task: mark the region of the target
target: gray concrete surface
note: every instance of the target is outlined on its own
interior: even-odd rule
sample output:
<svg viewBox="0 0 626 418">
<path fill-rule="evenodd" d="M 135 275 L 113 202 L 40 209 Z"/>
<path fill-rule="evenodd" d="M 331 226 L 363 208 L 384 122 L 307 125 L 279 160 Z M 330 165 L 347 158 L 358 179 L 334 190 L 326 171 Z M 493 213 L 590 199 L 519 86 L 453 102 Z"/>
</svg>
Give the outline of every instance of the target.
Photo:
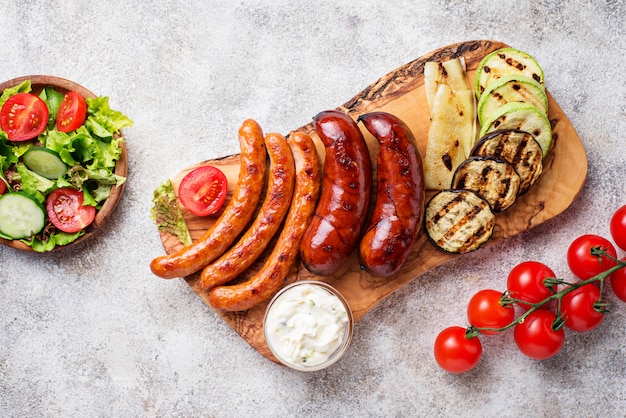
<svg viewBox="0 0 626 418">
<path fill-rule="evenodd" d="M 137 1 L 0 1 L 0 80 L 31 74 L 48 74 L 71 79 L 99 94 L 108 95 L 112 106 L 128 114 L 136 123 L 127 133 L 130 178 L 121 205 L 98 236 L 71 251 L 40 255 L 0 247 L 0 417 L 92 417 L 395 416 L 531 416 L 536 417 L 623 416 L 626 409 L 626 305 L 609 296 L 615 308 L 598 330 L 583 334 L 568 333 L 562 353 L 542 363 L 525 358 L 515 349 L 512 332 L 484 341 L 484 357 L 476 370 L 458 377 L 439 370 L 431 355 L 433 338 L 445 326 L 465 323 L 465 307 L 470 294 L 484 287 L 502 288 L 510 267 L 529 258 L 544 261 L 559 275 L 568 277 L 565 253 L 570 241 L 584 233 L 607 235 L 611 211 L 625 203 L 626 74 L 624 67 L 626 8 L 624 2 L 529 0 L 490 2 L 424 0 L 299 2 L 281 0 Z M 149 261 L 164 251 L 149 215 L 153 188 L 181 169 L 199 161 L 238 152 L 235 130 L 246 117 L 257 119 L 266 130 L 284 132 L 307 123 L 316 112 L 339 105 L 380 76 L 417 57 L 447 44 L 474 39 L 496 39 L 533 54 L 544 68 L 548 88 L 576 128 L 588 152 L 589 178 L 576 203 L 562 215 L 535 229 L 434 270 L 397 291 L 356 325 L 354 342 L 345 358 L 333 368 L 314 374 L 299 374 L 265 360 L 238 336 L 181 281 L 163 281 L 150 274 Z"/>
</svg>

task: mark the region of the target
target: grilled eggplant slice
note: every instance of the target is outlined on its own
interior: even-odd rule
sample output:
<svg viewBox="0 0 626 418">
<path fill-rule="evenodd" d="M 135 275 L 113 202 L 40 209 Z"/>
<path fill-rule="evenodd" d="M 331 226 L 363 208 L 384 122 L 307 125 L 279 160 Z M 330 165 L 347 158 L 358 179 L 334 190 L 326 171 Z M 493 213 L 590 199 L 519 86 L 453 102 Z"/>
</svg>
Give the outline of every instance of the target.
<svg viewBox="0 0 626 418">
<path fill-rule="evenodd" d="M 495 215 L 491 210 L 488 202 L 470 190 L 457 190 L 447 189 L 439 192 L 430 199 L 425 209 L 425 229 L 430 239 L 436 247 L 451 253 L 465 253 L 473 251 L 481 247 L 491 236 L 496 223 Z"/>
<path fill-rule="evenodd" d="M 500 212 L 508 208 L 515 202 L 521 181 L 520 177 L 511 164 L 506 161 L 492 157 L 470 157 L 459 166 L 454 174 L 451 186 L 454 189 L 468 189 L 473 191 L 488 202 L 493 212 Z"/>
<path fill-rule="evenodd" d="M 490 156 L 505 160 L 511 164 L 519 176 L 521 181 L 519 188 L 518 195 L 523 195 L 534 185 L 541 175 L 543 170 L 542 151 L 541 147 L 531 134 L 527 132 L 516 130 L 503 130 L 490 133 L 479 139 L 472 152 L 472 156 Z"/>
<path fill-rule="evenodd" d="M 542 85 L 544 85 L 544 77 L 543 70 L 532 56 L 519 50 L 512 48 L 502 48 L 491 53 L 484 57 L 477 68 L 474 83 L 474 88 L 477 99 L 479 98 L 492 82 L 506 75 L 513 74 L 522 74 L 532 78 Z"/>
<path fill-rule="evenodd" d="M 549 151 L 552 141 L 552 131 L 550 122 L 546 114 L 529 103 L 511 102 L 500 107 L 494 112 L 489 117 L 482 126 L 479 134 L 479 138 L 490 132 L 498 130 L 513 129 L 524 131 L 530 133 L 537 141 L 542 149 L 542 156 L 545 157 Z"/>
<path fill-rule="evenodd" d="M 480 97 L 477 106 L 477 110 L 479 121 L 482 125 L 488 117 L 501 106 L 510 102 L 523 102 L 531 104 L 547 115 L 548 107 L 548 101 L 544 86 L 532 78 L 521 74 L 513 74 L 504 76 L 490 84 Z"/>
</svg>

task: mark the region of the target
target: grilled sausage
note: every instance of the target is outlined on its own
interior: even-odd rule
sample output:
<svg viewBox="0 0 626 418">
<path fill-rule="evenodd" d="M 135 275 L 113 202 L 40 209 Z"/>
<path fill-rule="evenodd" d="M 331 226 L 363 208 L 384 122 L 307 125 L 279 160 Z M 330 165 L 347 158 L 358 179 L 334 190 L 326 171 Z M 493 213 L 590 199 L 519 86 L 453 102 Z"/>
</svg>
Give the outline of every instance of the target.
<svg viewBox="0 0 626 418">
<path fill-rule="evenodd" d="M 304 266 L 312 273 L 324 276 L 334 274 L 356 247 L 365 224 L 371 196 L 372 176 L 372 167 L 368 149 L 360 129 L 351 117 L 340 111 L 330 110 L 322 112 L 314 117 L 314 127 L 324 146 L 326 153 L 323 168 L 323 177 L 320 199 L 313 219 L 306 232 L 301 245 L 301 255 Z"/>
<path fill-rule="evenodd" d="M 232 197 L 222 214 L 210 228 L 195 242 L 171 254 L 157 257 L 153 259 L 150 266 L 153 273 L 159 277 L 166 278 L 185 277 L 198 271 L 222 255 L 246 226 L 254 215 L 263 188 L 266 169 L 266 149 L 262 129 L 255 121 L 249 119 L 244 122 L 237 132 L 241 149 L 241 161 L 238 181 Z"/>
<path fill-rule="evenodd" d="M 313 141 L 308 135 L 300 132 L 290 134 L 288 141 L 294 156 L 296 171 L 296 183 L 293 199 L 282 230 L 271 254 L 261 270 L 248 281 L 239 284 L 215 287 L 209 294 L 209 302 L 213 308 L 228 311 L 237 311 L 246 310 L 268 299 L 281 287 L 296 259 L 302 237 L 313 215 L 319 194 L 320 188 L 320 165 Z"/>
<path fill-rule="evenodd" d="M 423 162 L 414 137 L 407 125 L 397 117 L 385 112 L 372 112 L 359 117 L 358 121 L 363 122 L 368 131 L 377 139 L 380 145 L 380 150 L 377 160 L 377 189 L 376 200 L 370 221 L 361 240 L 359 249 L 361 268 L 376 276 L 388 276 L 396 272 L 406 260 L 416 240 L 423 218 L 425 194 Z"/>
<path fill-rule="evenodd" d="M 262 205 L 254 221 L 236 244 L 223 254 L 220 258 L 203 269 L 200 278 L 200 284 L 202 288 L 207 289 L 226 283 L 235 278 L 252 264 L 259 257 L 281 225 L 291 202 L 294 188 L 295 170 L 293 156 L 289 145 L 283 136 L 277 133 L 269 133 L 265 138 L 265 142 L 270 161 L 269 177 L 266 195 Z"/>
</svg>

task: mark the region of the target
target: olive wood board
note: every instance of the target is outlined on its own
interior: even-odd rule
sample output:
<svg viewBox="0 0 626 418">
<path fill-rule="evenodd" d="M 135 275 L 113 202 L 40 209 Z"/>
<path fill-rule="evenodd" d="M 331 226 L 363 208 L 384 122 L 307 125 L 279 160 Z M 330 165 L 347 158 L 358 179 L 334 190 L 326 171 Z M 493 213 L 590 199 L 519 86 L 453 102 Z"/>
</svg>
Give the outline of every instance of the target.
<svg viewBox="0 0 626 418">
<path fill-rule="evenodd" d="M 86 88 L 72 81 L 58 77 L 46 75 L 32 75 L 30 76 L 24 76 L 7 81 L 0 84 L 0 93 L 6 89 L 16 86 L 27 80 L 31 80 L 31 93 L 39 95 L 46 86 L 54 87 L 59 93 L 64 94 L 70 91 L 75 91 L 81 94 L 85 98 L 96 98 L 95 94 Z M 76 240 L 64 246 L 56 246 L 52 251 L 60 250 L 71 247 L 78 243 L 88 239 L 101 227 L 114 211 L 121 198 L 125 188 L 126 182 L 121 185 L 113 185 L 109 196 L 98 211 L 93 222 L 85 229 L 85 234 Z M 126 178 L 128 174 L 128 157 L 125 143 L 123 140 L 120 144 L 121 152 L 120 157 L 116 164 L 114 172 L 118 175 Z M 13 248 L 26 251 L 33 251 L 33 249 L 19 240 L 7 240 L 0 237 L 0 243 Z M 123 136 L 123 131 L 115 134 L 116 137 Z"/>
<path fill-rule="evenodd" d="M 528 193 L 518 198 L 512 207 L 498 214 L 494 232 L 487 245 L 496 243 L 537 226 L 561 213 L 571 205 L 584 185 L 587 173 L 587 156 L 574 127 L 549 93 L 549 117 L 553 130 L 552 148 L 544 162 L 544 170 L 541 178 Z M 396 115 L 406 123 L 415 135 L 421 154 L 425 155 L 430 115 L 425 93 L 423 71 L 425 61 L 441 61 L 461 56 L 465 59 L 468 78 L 472 81 L 479 62 L 487 53 L 508 46 L 498 41 L 476 40 L 446 46 L 414 60 L 384 76 L 337 109 L 347 112 L 355 120 L 361 114 L 373 111 L 384 111 Z M 442 251 L 431 243 L 422 228 L 413 249 L 404 265 L 394 276 L 387 278 L 374 277 L 359 268 L 358 254 L 354 252 L 344 266 L 333 276 L 319 277 L 308 272 L 298 260 L 286 282 L 309 279 L 322 280 L 336 287 L 345 297 L 349 303 L 356 321 L 393 292 L 424 273 L 460 256 Z M 265 302 L 247 311 L 239 312 L 215 312 L 225 321 L 246 341 L 262 355 L 276 362 L 266 345 L 262 330 Z M 182 171 L 171 180 L 175 190 L 184 176 L 193 169 L 202 165 L 213 165 L 225 172 L 229 182 L 229 197 L 233 192 L 239 172 L 239 154 L 197 164 Z M 200 218 L 183 211 L 193 240 L 198 239 L 208 228 L 215 218 Z M 166 253 L 171 253 L 183 247 L 174 236 L 159 232 Z M 208 305 L 208 293 L 198 286 L 199 272 L 184 279 L 190 286 Z M 314 139 L 320 158 L 324 155 L 323 146 L 311 123 L 297 129 L 308 133 Z M 375 139 L 359 124 L 368 144 L 373 162 L 376 161 L 378 145 Z M 243 275 L 254 274 L 254 265 Z M 428 191 L 427 199 L 435 192 Z"/>
</svg>

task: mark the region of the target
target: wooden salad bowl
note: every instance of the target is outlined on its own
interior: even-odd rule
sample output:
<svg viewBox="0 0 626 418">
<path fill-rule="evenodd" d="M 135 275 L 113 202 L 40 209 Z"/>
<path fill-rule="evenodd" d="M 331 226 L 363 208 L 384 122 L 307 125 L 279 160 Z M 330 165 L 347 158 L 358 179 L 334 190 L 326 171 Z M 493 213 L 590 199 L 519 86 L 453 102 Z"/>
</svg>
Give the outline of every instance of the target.
<svg viewBox="0 0 626 418">
<path fill-rule="evenodd" d="M 587 156 L 574 127 L 549 92 L 549 117 L 553 130 L 552 149 L 544 161 L 544 170 L 541 178 L 529 192 L 520 197 L 512 207 L 496 215 L 497 223 L 493 234 L 487 245 L 494 244 L 535 227 L 560 214 L 572 204 L 584 185 L 587 173 Z M 425 155 L 430 119 L 430 114 L 424 88 L 424 64 L 428 61 L 464 57 L 469 79 L 473 80 L 476 68 L 482 58 L 491 51 L 509 46 L 497 41 L 475 40 L 446 46 L 416 59 L 382 77 L 338 108 L 356 119 L 361 114 L 377 110 L 392 113 L 404 121 L 416 136 L 421 154 Z M 393 292 L 428 271 L 460 256 L 442 251 L 432 244 L 422 228 L 410 255 L 404 265 L 394 276 L 387 278 L 374 277 L 359 268 L 358 256 L 355 252 L 335 276 L 319 277 L 308 272 L 298 261 L 287 282 L 309 279 L 322 280 L 337 288 L 349 302 L 356 321 Z M 246 341 L 261 354 L 275 362 L 264 340 L 262 324 L 267 302 L 243 312 L 215 312 L 225 321 Z M 213 165 L 224 171 L 229 181 L 229 194 L 234 190 L 239 170 L 239 155 L 232 155 L 220 159 L 205 161 L 183 170 L 171 180 L 176 190 L 184 175 L 200 165 Z M 198 239 L 213 222 L 213 218 L 200 218 L 184 213 L 193 240 Z M 183 247 L 174 236 L 159 232 L 166 253 L 171 253 Z M 184 279 L 190 286 L 208 305 L 208 293 L 198 285 L 199 272 Z M 310 133 L 322 158 L 323 146 L 311 123 L 296 129 Z M 377 141 L 361 126 L 375 163 L 377 153 Z M 462 256 L 471 257 L 471 253 Z M 429 192 L 427 198 L 434 194 Z"/>
<path fill-rule="evenodd" d="M 24 76 L 7 81 L 0 84 L 0 93 L 6 89 L 18 85 L 26 80 L 31 80 L 32 92 L 37 95 L 47 86 L 53 86 L 59 93 L 64 94 L 69 91 L 76 91 L 86 98 L 95 98 L 96 96 L 93 92 L 74 82 L 66 79 L 53 76 L 43 75 L 34 75 L 30 76 Z M 115 185 L 113 186 L 109 196 L 104 202 L 101 209 L 97 212 L 94 221 L 85 229 L 85 234 L 71 243 L 61 246 L 57 246 L 51 251 L 55 251 L 70 247 L 91 237 L 105 222 L 111 215 L 117 206 L 121 198 L 125 188 L 125 183 L 119 186 Z M 128 160 L 126 147 L 124 142 L 120 142 L 120 147 L 122 151 L 119 159 L 116 164 L 114 172 L 118 175 L 123 177 L 127 177 L 128 171 Z M 19 240 L 8 240 L 0 238 L 0 243 L 16 249 L 27 251 L 34 251 L 31 247 L 23 243 Z M 123 136 L 122 131 L 115 137 Z"/>
</svg>

